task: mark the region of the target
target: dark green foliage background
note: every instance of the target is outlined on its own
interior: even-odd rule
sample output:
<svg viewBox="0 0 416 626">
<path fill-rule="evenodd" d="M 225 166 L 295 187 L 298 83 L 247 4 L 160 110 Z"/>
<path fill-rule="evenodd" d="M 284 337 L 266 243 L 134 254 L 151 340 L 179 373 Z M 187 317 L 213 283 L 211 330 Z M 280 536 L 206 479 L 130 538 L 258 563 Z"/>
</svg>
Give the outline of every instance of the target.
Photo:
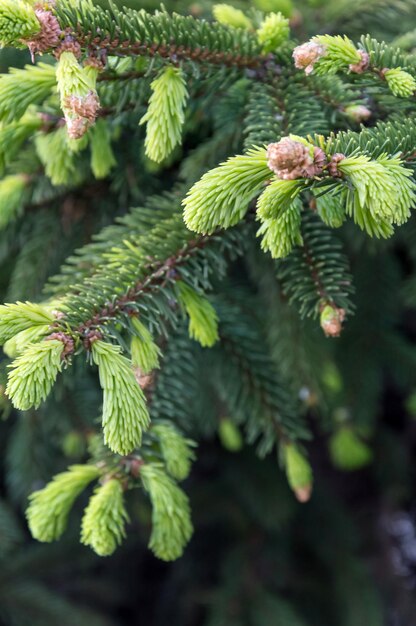
<svg viewBox="0 0 416 626">
<path fill-rule="evenodd" d="M 414 216 L 390 242 L 370 242 L 355 228 L 344 228 L 341 235 L 351 261 L 357 312 L 337 342 L 325 340 L 317 323 L 300 321 L 294 308 L 281 304 L 270 261 L 253 248 L 231 268 L 226 282 L 217 285 L 217 306 L 223 321 L 222 336 L 251 353 L 265 340 L 279 366 L 325 397 L 323 412 L 311 396 L 307 420 L 317 437 L 308 447 L 315 474 L 315 492 L 309 504 L 297 504 L 273 453 L 261 460 L 249 445 L 236 455 L 226 452 L 217 440 L 214 415 L 222 412 L 218 405 L 212 407 L 209 383 L 219 376 L 226 396 L 233 393 L 233 366 L 221 347 L 204 357 L 182 350 L 183 338 L 179 332 L 165 357 L 172 365 L 159 384 L 170 392 L 176 417 L 203 439 L 192 475 L 185 485 L 192 504 L 195 535 L 183 558 L 169 565 L 156 560 L 147 548 L 150 508 L 133 494 L 128 504 L 132 518 L 127 540 L 114 556 L 102 560 L 78 542 L 81 501 L 71 515 L 71 529 L 58 544 L 45 547 L 30 540 L 23 516 L 27 495 L 71 462 L 84 459 L 88 428 L 94 426 L 101 398 L 96 379 L 80 364 L 66 375 L 51 399 L 39 411 L 16 415 L 5 402 L 0 430 L 0 625 L 5 626 L 140 626 L 383 626 L 416 626 L 416 488 L 416 408 L 408 401 L 416 387 L 416 352 L 415 220 Z M 41 193 L 35 208 L 15 223 L 0 238 L 0 301 L 39 298 L 45 280 L 57 272 L 68 255 L 130 206 L 140 206 L 149 195 L 169 190 L 179 173 L 188 186 L 205 170 L 242 147 L 241 120 L 234 115 L 246 93 L 237 84 L 229 100 L 206 100 L 211 117 L 189 120 L 185 144 L 162 173 L 148 165 L 129 133 L 119 139 L 117 152 L 118 166 L 114 178 L 67 192 L 61 204 L 48 205 Z M 416 28 L 416 9 L 413 0 L 302 1 L 296 8 L 303 15 L 295 32 L 301 41 L 318 32 L 345 33 L 354 38 L 366 33 L 391 42 Z M 326 447 L 330 416 L 346 407 L 363 434 L 369 435 L 374 452 L 374 464 L 358 472 L 344 473 L 332 468 Z M 317 107 L 294 88 L 291 105 L 296 132 L 328 132 L 330 124 Z M 165 2 L 166 9 L 209 16 L 211 3 Z M 1 71 L 28 63 L 27 55 L 3 50 L 0 55 Z M 267 110 L 267 96 L 259 90 L 250 93 L 246 111 L 257 124 L 256 107 Z M 341 387 L 332 392 L 323 366 L 329 361 L 338 365 Z M 290 320 L 291 336 L 285 335 L 287 349 L 283 351 L 280 322 L 285 316 Z M 198 406 L 188 404 L 189 387 L 200 388 Z M 276 121 L 271 119 L 263 140 L 267 141 Z M 411 36 L 401 42 L 410 49 L 416 42 Z M 148 10 L 156 6 L 150 0 L 139 3 Z"/>
</svg>

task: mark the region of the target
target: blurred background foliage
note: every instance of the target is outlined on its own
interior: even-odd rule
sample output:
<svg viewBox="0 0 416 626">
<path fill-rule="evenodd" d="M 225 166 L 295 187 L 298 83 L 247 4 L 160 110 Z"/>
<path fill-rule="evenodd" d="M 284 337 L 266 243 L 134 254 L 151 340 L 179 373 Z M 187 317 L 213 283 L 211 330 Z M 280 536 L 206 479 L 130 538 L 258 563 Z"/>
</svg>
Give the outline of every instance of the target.
<svg viewBox="0 0 416 626">
<path fill-rule="evenodd" d="M 15 413 L 4 400 L 0 430 L 0 625 L 5 626 L 137 626 L 378 626 L 416 626 L 416 482 L 414 457 L 416 450 L 416 364 L 413 267 L 415 218 L 392 241 L 369 243 L 356 231 L 344 235 L 360 261 L 353 264 L 358 312 L 339 341 L 329 346 L 317 328 L 312 334 L 310 352 L 315 354 L 316 369 L 312 372 L 331 407 L 327 414 L 343 423 L 352 409 L 354 421 L 362 435 L 371 437 L 374 461 L 355 471 L 342 471 L 331 463 L 324 426 L 308 448 L 315 474 L 315 491 L 310 503 L 296 503 L 273 454 L 262 461 L 250 447 L 232 453 L 209 425 L 209 390 L 205 390 L 194 427 L 207 438 L 199 445 L 198 458 L 186 488 L 192 503 L 195 535 L 183 558 L 169 565 L 156 560 L 146 547 L 151 514 L 145 504 L 132 498 L 130 505 L 131 523 L 127 541 L 113 557 L 101 559 L 79 544 L 77 534 L 82 500 L 71 516 L 74 528 L 56 545 L 43 547 L 30 540 L 22 514 L 28 494 L 70 463 L 84 458 L 90 428 L 94 426 L 101 394 L 88 371 L 81 366 L 64 378 L 52 399 L 37 412 Z M 67 255 L 129 206 L 140 204 L 147 195 L 168 189 L 180 170 L 184 179 L 191 180 L 196 155 L 191 151 L 210 135 L 205 120 L 193 120 L 194 128 L 162 177 L 137 149 L 135 141 L 118 141 L 117 157 L 119 166 L 112 179 L 67 191 L 58 211 L 48 205 L 44 191 L 35 210 L 10 225 L 0 239 L 0 301 L 37 298 L 46 279 L 57 272 Z M 232 3 L 242 9 L 280 10 L 290 18 L 295 35 L 302 41 L 319 32 L 344 33 L 355 39 L 366 33 L 412 50 L 416 47 L 416 3 L 412 0 L 295 0 L 258 0 Z M 165 9 L 210 18 L 212 3 L 166 0 Z M 0 51 L 0 70 L 22 66 L 30 60 L 25 52 Z M 263 282 L 255 287 L 271 317 L 274 294 L 267 284 L 267 274 L 262 267 Z M 241 139 L 232 121 L 224 147 L 215 146 L 214 164 L 222 150 L 230 154 Z M 316 409 L 316 398 L 305 389 L 311 426 L 321 418 Z M 124 0 L 123 4 L 136 8 L 158 8 L 152 0 Z M 241 261 L 233 269 L 231 280 L 237 285 L 247 270 Z M 346 386 L 355 399 L 344 409 L 343 391 Z M 194 375 L 207 380 L 207 369 Z M 269 333 L 279 332 L 269 320 Z M 293 333 L 308 332 L 306 324 Z M 403 316 L 403 301 L 410 305 Z"/>
</svg>

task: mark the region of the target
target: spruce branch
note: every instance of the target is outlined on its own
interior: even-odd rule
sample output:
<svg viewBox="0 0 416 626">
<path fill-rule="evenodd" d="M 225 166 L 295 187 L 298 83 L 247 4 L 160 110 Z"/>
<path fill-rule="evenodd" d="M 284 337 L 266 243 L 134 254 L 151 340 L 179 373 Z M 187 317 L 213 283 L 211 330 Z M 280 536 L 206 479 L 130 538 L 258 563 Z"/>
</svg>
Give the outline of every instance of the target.
<svg viewBox="0 0 416 626">
<path fill-rule="evenodd" d="M 257 319 L 236 303 L 221 299 L 218 303 L 220 319 L 220 343 L 208 356 L 209 367 L 215 372 L 214 385 L 224 406 L 228 408 L 227 412 L 244 425 L 248 444 L 256 443 L 259 455 L 264 456 L 272 450 L 276 442 L 308 438 L 309 433 L 298 405 L 296 396 L 289 392 L 285 377 L 275 366 L 268 353 L 263 336 L 259 328 Z M 243 302 L 247 301 L 247 294 L 243 294 Z"/>
<path fill-rule="evenodd" d="M 110 10 L 92 6 L 85 12 L 70 0 L 61 0 L 56 8 L 56 12 L 61 28 L 72 35 L 84 49 L 101 51 L 106 50 L 110 55 L 125 56 L 157 56 L 174 61 L 183 59 L 204 64 L 225 65 L 244 68 L 266 66 L 269 60 L 267 56 L 261 54 L 261 49 L 255 34 L 247 32 L 243 29 L 232 29 L 219 23 L 213 24 L 192 17 L 158 11 L 153 15 L 143 10 L 137 11 L 130 9 L 121 11 L 112 4 Z"/>
<path fill-rule="evenodd" d="M 349 297 L 352 292 L 352 280 L 348 270 L 348 263 L 340 244 L 318 217 L 310 212 L 306 212 L 303 217 L 301 230 L 303 242 L 300 247 L 295 249 L 285 261 L 278 262 L 277 269 L 277 276 L 282 283 L 283 291 L 288 297 L 290 302 L 296 304 L 302 317 L 318 317 L 324 307 L 329 306 L 331 310 L 343 309 L 344 313 L 351 313 L 354 309 Z"/>
<path fill-rule="evenodd" d="M 358 74 L 368 74 L 375 78 L 386 82 L 392 94 L 397 97 L 406 98 L 413 96 L 416 90 L 416 69 L 414 59 L 410 56 L 404 55 L 398 50 L 372 39 L 368 36 L 362 38 L 360 49 L 356 47 L 350 39 L 344 36 L 319 35 L 294 50 L 293 54 L 295 65 L 298 69 L 303 69 L 307 75 L 313 73 L 317 75 L 331 75 L 340 72 L 346 72 Z"/>
<path fill-rule="evenodd" d="M 233 255 L 241 253 L 243 238 L 243 231 L 232 231 L 226 237 L 215 234 L 210 237 L 204 236 L 195 237 L 184 227 L 180 214 L 176 214 L 175 218 L 168 218 L 161 221 L 152 229 L 137 241 L 138 246 L 127 244 L 123 236 L 120 248 L 114 248 L 111 256 L 106 253 L 91 278 L 78 285 L 72 285 L 71 292 L 62 301 L 60 308 L 65 314 L 65 323 L 70 325 L 72 333 L 82 339 L 87 337 L 90 332 L 97 329 L 103 331 L 113 320 L 122 321 L 130 318 L 132 313 L 144 311 L 157 329 L 163 327 L 163 319 L 174 322 L 177 314 L 170 305 L 169 297 L 175 298 L 174 287 L 181 274 L 187 277 L 189 264 L 201 279 L 195 283 L 208 288 L 205 271 L 208 266 L 208 258 L 211 263 L 217 258 L 219 264 L 216 269 L 220 274 L 224 272 L 225 262 L 221 255 L 229 253 Z M 115 267 L 120 268 L 117 282 L 107 280 Z M 125 229 L 120 229 L 122 235 Z"/>
<path fill-rule="evenodd" d="M 81 541 L 101 555 L 111 555 L 125 536 L 127 517 L 123 492 L 142 486 L 152 503 L 151 549 L 164 561 L 180 557 L 193 532 L 188 499 L 176 483 L 189 476 L 195 445 L 176 425 L 199 436 L 218 436 L 226 450 L 239 451 L 247 440 L 263 456 L 277 447 L 290 486 L 302 502 L 311 497 L 312 469 L 299 442 L 312 436 L 306 419 L 310 408 L 327 428 L 334 414 L 374 414 L 384 374 L 410 380 L 415 358 L 406 340 L 398 341 L 396 329 L 406 323 L 398 314 L 399 271 L 394 271 L 396 249 L 407 270 L 414 264 L 411 211 L 416 201 L 415 58 L 365 36 L 358 45 L 348 36 L 320 34 L 292 50 L 287 0 L 257 0 L 249 14 L 224 4 L 214 7 L 215 22 L 172 14 L 98 5 L 91 0 L 0 1 L 0 43 L 57 58 L 57 65 L 42 64 L 11 71 L 0 78 L 0 254 L 5 270 L 1 288 L 18 299 L 28 284 L 35 300 L 41 283 L 61 263 L 68 246 L 76 250 L 46 288 L 57 299 L 40 305 L 27 302 L 0 306 L 0 340 L 12 362 L 7 386 L 0 370 L 0 410 L 40 408 L 19 421 L 7 453 L 12 491 L 20 496 L 45 468 L 31 476 L 32 450 L 44 431 L 40 447 L 48 462 L 55 461 L 48 442 L 57 440 L 65 455 L 84 454 L 88 443 L 92 465 L 71 467 L 32 497 L 27 517 L 34 536 L 48 542 L 62 535 L 73 501 L 91 481 L 101 479 L 83 515 Z M 352 470 L 368 463 L 373 455 L 357 427 L 344 423 L 331 427 L 328 450 L 335 467 Z M 357 292 L 363 318 L 351 321 L 353 288 L 347 257 L 353 259 L 357 285 L 368 274 L 369 284 Z M 101 395 L 93 377 L 98 378 L 103 394 L 103 437 L 95 432 L 94 418 Z M 290 22 L 296 31 L 307 30 L 317 11 L 311 6 L 302 25 L 295 11 Z M 370 244 L 374 259 L 382 249 L 380 279 L 374 282 L 376 265 L 364 249 Z M 339 342 L 328 342 L 312 320 L 318 320 L 326 337 L 339 337 L 346 321 L 349 327 Z M 369 241 L 367 236 L 388 238 L 401 226 L 395 243 Z M 335 377 L 327 366 L 338 360 L 345 365 Z M 58 405 L 63 410 L 59 424 L 49 425 Z M 357 353 L 367 374 L 365 386 L 356 363 Z M 50 394 L 60 371 L 75 363 L 57 382 L 57 393 Z M 89 243 L 78 249 L 101 224 L 107 224 Z M 319 8 L 324 13 L 339 19 L 338 9 Z M 378 355 L 373 357 L 370 342 L 375 336 Z M 374 7 L 385 6 L 386 0 L 370 0 Z M 340 227 L 343 246 L 332 234 Z M 41 214 L 20 214 L 42 206 Z M 157 189 L 162 194 L 141 202 Z M 263 616 L 274 613 L 266 602 Z M 139 206 L 124 213 L 131 202 Z"/>
</svg>

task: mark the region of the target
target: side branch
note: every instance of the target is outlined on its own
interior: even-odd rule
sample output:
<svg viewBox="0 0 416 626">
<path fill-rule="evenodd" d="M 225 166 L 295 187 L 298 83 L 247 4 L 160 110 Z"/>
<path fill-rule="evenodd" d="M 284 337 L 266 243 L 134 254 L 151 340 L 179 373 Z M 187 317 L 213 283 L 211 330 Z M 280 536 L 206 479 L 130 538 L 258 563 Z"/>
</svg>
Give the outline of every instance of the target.
<svg viewBox="0 0 416 626">
<path fill-rule="evenodd" d="M 209 238 L 208 236 L 202 236 L 189 242 L 176 254 L 171 256 L 165 260 L 157 263 L 152 263 L 147 266 L 153 269 L 145 278 L 139 281 L 123 296 L 108 304 L 103 307 L 94 315 L 76 328 L 75 332 L 83 337 L 105 324 L 109 318 L 113 318 L 121 314 L 130 312 L 132 302 L 136 302 L 142 295 L 162 286 L 167 282 L 178 278 L 175 271 L 178 268 L 199 250 L 203 248 Z"/>
</svg>

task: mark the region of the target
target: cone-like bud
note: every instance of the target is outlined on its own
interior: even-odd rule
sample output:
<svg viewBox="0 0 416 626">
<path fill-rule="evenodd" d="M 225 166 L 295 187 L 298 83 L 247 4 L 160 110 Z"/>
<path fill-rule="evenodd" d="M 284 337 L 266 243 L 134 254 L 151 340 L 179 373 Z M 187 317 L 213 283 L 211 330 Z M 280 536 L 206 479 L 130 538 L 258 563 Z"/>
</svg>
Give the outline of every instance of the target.
<svg viewBox="0 0 416 626">
<path fill-rule="evenodd" d="M 349 426 L 343 426 L 332 435 L 329 442 L 329 448 L 331 459 L 334 465 L 340 469 L 347 471 L 351 471 L 358 470 L 372 462 L 373 455 L 371 449 L 365 444 Z"/>
<path fill-rule="evenodd" d="M 318 35 L 308 42 L 294 49 L 293 55 L 296 67 L 300 69 L 304 69 L 306 74 L 310 74 L 313 71 L 318 74 L 333 74 L 339 71 L 349 71 L 358 73 L 362 73 L 368 66 L 368 54 L 357 49 L 349 38 L 345 36 Z"/>
<path fill-rule="evenodd" d="M 345 108 L 345 115 L 355 122 L 359 123 L 367 121 L 371 117 L 372 113 L 370 109 L 363 105 L 350 105 Z"/>
<path fill-rule="evenodd" d="M 289 443 L 284 445 L 284 459 L 287 477 L 290 487 L 294 492 L 297 499 L 301 502 L 305 502 L 309 500 L 311 495 L 312 490 L 313 478 L 312 469 L 307 459 L 294 444 Z"/>
<path fill-rule="evenodd" d="M 241 450 L 243 446 L 243 439 L 240 431 L 238 427 L 232 419 L 227 417 L 221 418 L 219 423 L 218 434 L 221 442 L 224 448 L 231 452 L 237 452 Z"/>
<path fill-rule="evenodd" d="M 320 58 L 326 54 L 326 47 L 314 41 L 311 41 L 296 47 L 293 52 L 293 56 L 296 68 L 304 70 L 306 74 L 312 73 L 315 64 Z"/>
<path fill-rule="evenodd" d="M 322 149 L 297 140 L 291 137 L 285 137 L 276 143 L 269 144 L 267 150 L 268 167 L 280 178 L 286 180 L 291 180 L 299 178 L 311 178 L 322 173 L 326 160 L 325 154 Z"/>
<path fill-rule="evenodd" d="M 361 74 L 363 73 L 368 69 L 369 65 L 370 58 L 368 53 L 364 51 L 358 51 L 359 57 L 360 55 L 360 60 L 357 62 L 351 63 L 349 66 L 349 70 L 353 73 Z"/>
<path fill-rule="evenodd" d="M 345 318 L 345 311 L 343 308 L 339 308 L 333 304 L 326 304 L 322 309 L 320 316 L 320 325 L 324 332 L 327 337 L 337 337 L 341 334 L 342 328 L 342 324 Z"/>
<path fill-rule="evenodd" d="M 60 56 L 56 74 L 62 109 L 67 123 L 68 136 L 73 139 L 80 139 L 94 123 L 100 107 L 98 96 L 96 90 L 97 69 L 90 67 L 82 68 L 73 52 L 64 51 Z"/>
<path fill-rule="evenodd" d="M 336 178 L 338 177 L 342 177 L 342 173 L 338 167 L 339 163 L 340 163 L 346 158 L 344 154 L 340 153 L 336 153 L 332 155 L 330 160 L 328 164 L 328 172 L 331 176 Z"/>
<path fill-rule="evenodd" d="M 145 374 L 140 368 L 136 366 L 137 367 L 133 367 L 134 376 L 141 389 L 144 391 L 148 389 L 153 385 L 155 377 L 153 372 L 148 373 L 150 374 Z"/>
<path fill-rule="evenodd" d="M 57 18 L 49 11 L 41 9 L 36 9 L 35 13 L 40 25 L 40 30 L 34 37 L 27 41 L 27 43 L 33 59 L 35 54 L 38 53 L 42 54 L 57 46 L 60 40 L 62 32 Z"/>
</svg>

